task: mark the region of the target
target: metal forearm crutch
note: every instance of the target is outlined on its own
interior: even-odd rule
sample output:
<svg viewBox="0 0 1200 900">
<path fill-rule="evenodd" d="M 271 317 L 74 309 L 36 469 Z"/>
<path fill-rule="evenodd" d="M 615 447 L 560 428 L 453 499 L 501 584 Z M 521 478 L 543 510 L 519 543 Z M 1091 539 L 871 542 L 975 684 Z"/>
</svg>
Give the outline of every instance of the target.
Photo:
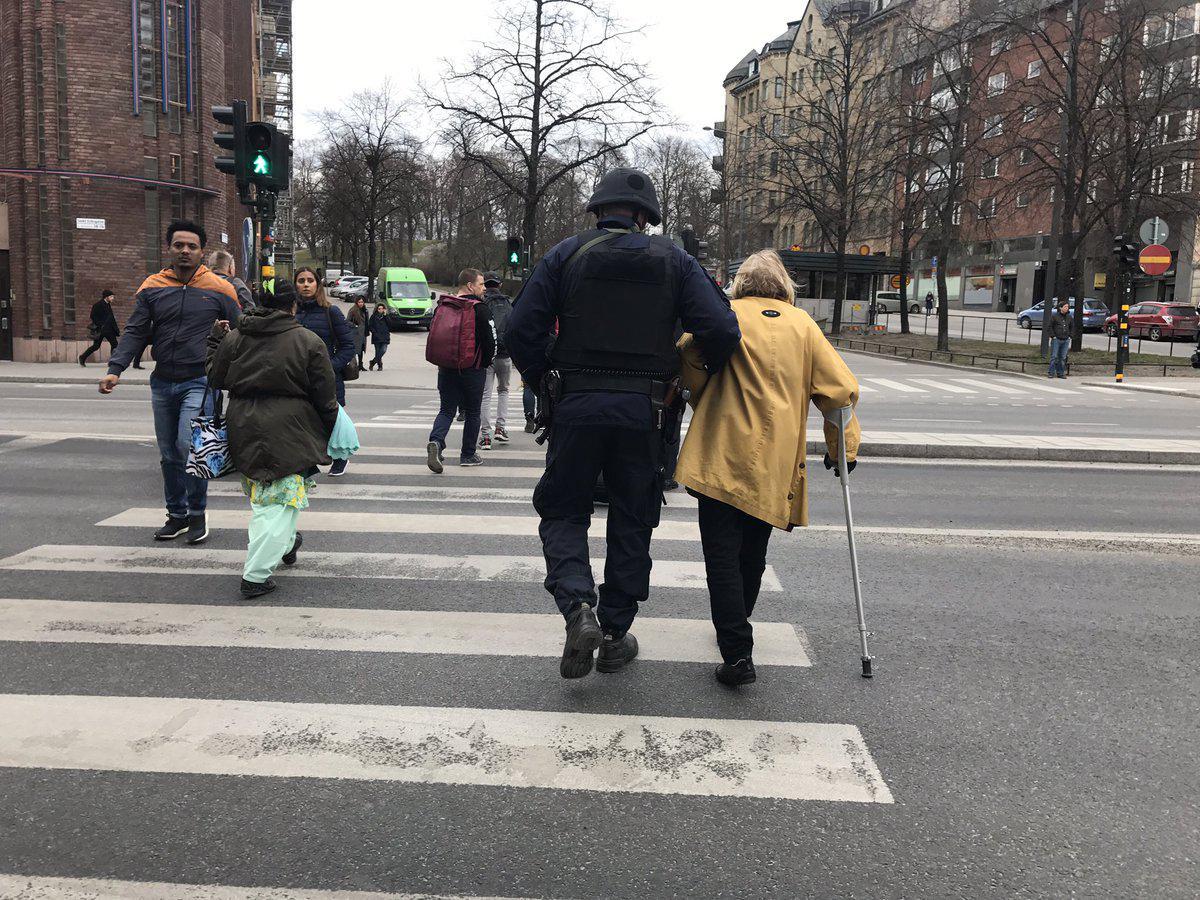
<svg viewBox="0 0 1200 900">
<path fill-rule="evenodd" d="M 867 678 L 873 677 L 872 658 L 869 652 L 867 642 L 868 632 L 866 626 L 849 488 L 849 476 L 847 454 L 846 429 L 854 414 L 854 406 L 846 406 L 832 412 L 827 418 L 835 423 L 839 431 L 838 463 L 837 470 L 844 502 L 852 574 L 862 661 L 862 677 Z"/>
</svg>

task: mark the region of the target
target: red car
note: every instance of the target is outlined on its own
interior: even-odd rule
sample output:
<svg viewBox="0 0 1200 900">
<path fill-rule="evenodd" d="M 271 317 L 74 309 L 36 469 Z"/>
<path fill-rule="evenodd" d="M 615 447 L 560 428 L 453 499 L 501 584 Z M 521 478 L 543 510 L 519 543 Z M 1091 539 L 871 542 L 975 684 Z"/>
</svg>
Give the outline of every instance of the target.
<svg viewBox="0 0 1200 900">
<path fill-rule="evenodd" d="M 1186 304 L 1159 302 L 1145 302 L 1131 306 L 1128 313 L 1129 337 L 1148 337 L 1151 341 L 1183 339 L 1195 342 L 1200 326 L 1200 314 L 1195 307 Z M 1106 319 L 1105 330 L 1109 335 L 1117 335 L 1117 315 L 1111 315 Z"/>
</svg>

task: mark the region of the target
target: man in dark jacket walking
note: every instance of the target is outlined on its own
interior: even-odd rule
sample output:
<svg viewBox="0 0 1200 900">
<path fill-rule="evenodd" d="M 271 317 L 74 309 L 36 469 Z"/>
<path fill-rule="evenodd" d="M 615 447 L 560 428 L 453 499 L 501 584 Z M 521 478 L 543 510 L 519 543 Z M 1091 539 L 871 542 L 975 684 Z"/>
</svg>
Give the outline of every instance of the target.
<svg viewBox="0 0 1200 900">
<path fill-rule="evenodd" d="M 1073 323 L 1070 316 L 1070 305 L 1067 299 L 1059 300 L 1050 318 L 1050 326 L 1052 333 L 1048 378 L 1056 377 L 1065 379 L 1073 327 Z"/>
<path fill-rule="evenodd" d="M 105 289 L 102 293 L 101 299 L 94 304 L 91 310 L 89 332 L 93 340 L 92 345 L 79 356 L 79 364 L 84 367 L 91 355 L 99 350 L 103 342 L 107 341 L 110 345 L 111 350 L 115 353 L 119 335 L 119 327 L 111 306 L 114 295 L 114 291 Z"/>
<path fill-rule="evenodd" d="M 209 409 L 205 368 L 207 336 L 216 321 L 236 322 L 240 312 L 234 287 L 201 264 L 206 237 L 204 227 L 189 220 L 174 220 L 167 228 L 166 239 L 173 265 L 144 280 L 136 296 L 136 304 L 99 387 L 100 394 L 111 394 L 119 383 L 121 373 L 153 342 L 155 365 L 150 381 L 155 429 L 161 460 L 167 521 L 154 535 L 156 540 L 171 540 L 186 533 L 189 545 L 203 542 L 208 536 L 206 510 L 208 481 L 186 474 L 185 467 L 191 443 L 191 421 Z"/>
<path fill-rule="evenodd" d="M 277 587 L 271 576 L 278 563 L 293 565 L 303 540 L 296 529 L 299 512 L 308 505 L 307 495 L 318 464 L 329 464 L 328 441 L 338 417 L 333 370 L 323 342 L 294 319 L 296 292 L 287 280 L 277 279 L 273 293 L 260 293 L 259 304 L 246 310 L 231 333 L 218 324 L 209 339 L 208 375 L 213 388 L 229 390 L 230 400 L 226 416 L 231 457 L 252 504 L 248 553 L 241 584 L 242 595 L 248 599 L 268 593 Z"/>
<path fill-rule="evenodd" d="M 482 273 L 470 267 L 459 274 L 457 296 L 467 298 L 473 307 L 476 354 L 470 365 L 460 368 L 439 367 L 437 383 L 441 405 L 427 445 L 427 465 L 436 474 L 442 474 L 446 439 L 457 409 L 465 413 L 460 466 L 477 466 L 483 464 L 476 447 L 480 431 L 481 408 L 487 368 L 496 356 L 496 335 L 493 320 L 487 305 L 482 301 L 485 288 Z M 439 305 L 430 334 L 431 339 L 436 329 L 437 317 L 444 309 Z"/>
</svg>

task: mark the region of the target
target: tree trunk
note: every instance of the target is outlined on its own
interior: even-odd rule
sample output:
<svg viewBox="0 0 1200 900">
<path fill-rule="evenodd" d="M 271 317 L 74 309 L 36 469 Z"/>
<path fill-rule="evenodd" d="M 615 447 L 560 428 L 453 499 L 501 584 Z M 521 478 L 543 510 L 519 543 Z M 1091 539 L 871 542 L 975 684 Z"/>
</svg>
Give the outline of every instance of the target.
<svg viewBox="0 0 1200 900">
<path fill-rule="evenodd" d="M 938 300 L 938 309 L 937 350 L 942 351 L 949 351 L 948 294 L 946 275 L 948 264 L 948 255 L 945 247 L 940 247 L 938 255 L 938 266 L 936 280 Z"/>
<path fill-rule="evenodd" d="M 911 261 L 911 255 L 909 249 L 909 237 L 903 228 L 901 238 L 900 271 L 901 284 L 899 289 L 900 297 L 899 311 L 901 324 L 901 334 L 910 334 L 908 302 L 908 273 Z"/>
<path fill-rule="evenodd" d="M 847 282 L 845 257 L 848 232 L 844 229 L 840 229 L 837 238 L 837 243 L 835 262 L 835 292 L 830 333 L 836 335 L 841 332 L 843 308 L 845 299 Z"/>
</svg>

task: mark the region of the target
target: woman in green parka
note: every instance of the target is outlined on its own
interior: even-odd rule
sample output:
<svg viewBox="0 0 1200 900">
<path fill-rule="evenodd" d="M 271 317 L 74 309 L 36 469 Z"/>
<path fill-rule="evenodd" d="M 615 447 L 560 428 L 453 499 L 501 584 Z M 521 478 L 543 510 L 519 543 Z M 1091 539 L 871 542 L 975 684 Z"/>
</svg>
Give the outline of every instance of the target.
<svg viewBox="0 0 1200 900">
<path fill-rule="evenodd" d="M 274 292 L 260 292 L 255 306 L 243 311 L 235 330 L 229 332 L 227 323 L 218 323 L 209 338 L 207 370 L 210 388 L 229 391 L 226 419 L 231 456 L 252 506 L 248 552 L 241 583 L 242 596 L 249 599 L 267 594 L 277 587 L 271 575 L 279 563 L 294 565 L 303 539 L 297 529 L 298 513 L 306 507 L 318 465 L 329 465 L 328 442 L 338 416 L 335 377 L 324 341 L 294 319 L 297 296 L 290 282 L 277 278 Z"/>
</svg>

